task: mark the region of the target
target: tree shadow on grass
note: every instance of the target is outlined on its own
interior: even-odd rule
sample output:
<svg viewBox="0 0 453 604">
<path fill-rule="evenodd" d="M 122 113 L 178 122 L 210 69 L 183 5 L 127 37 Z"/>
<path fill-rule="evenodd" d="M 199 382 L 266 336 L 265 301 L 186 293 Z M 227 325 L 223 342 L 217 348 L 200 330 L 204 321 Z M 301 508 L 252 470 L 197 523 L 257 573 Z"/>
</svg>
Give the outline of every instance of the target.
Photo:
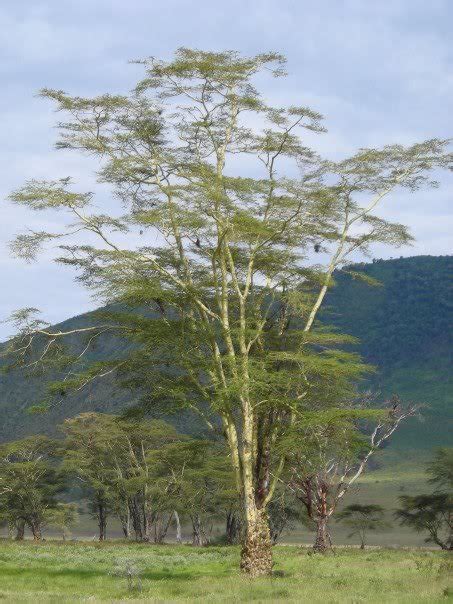
<svg viewBox="0 0 453 604">
<path fill-rule="evenodd" d="M 145 570 L 142 575 L 143 579 L 154 581 L 164 580 L 179 581 L 190 581 L 202 578 L 213 577 L 213 578 L 226 577 L 231 575 L 231 569 L 222 569 L 208 570 L 201 569 L 197 570 L 193 569 L 188 570 L 188 569 L 181 570 L 175 569 L 166 569 L 164 568 L 155 570 L 151 569 Z"/>
<path fill-rule="evenodd" d="M 40 579 L 42 580 L 60 577 L 62 578 L 86 580 L 105 577 L 109 577 L 109 571 L 100 569 L 77 569 L 65 568 L 61 569 L 47 568 L 27 568 L 16 567 L 12 568 L 1 568 L 1 574 L 4 579 L 17 577 L 23 580 L 29 578 L 35 581 Z M 164 569 L 151 569 L 145 570 L 141 575 L 142 579 L 152 581 L 169 581 L 184 582 L 212 576 L 217 578 L 221 576 L 224 577 L 231 575 L 230 569 L 202 570 L 188 570 Z"/>
</svg>

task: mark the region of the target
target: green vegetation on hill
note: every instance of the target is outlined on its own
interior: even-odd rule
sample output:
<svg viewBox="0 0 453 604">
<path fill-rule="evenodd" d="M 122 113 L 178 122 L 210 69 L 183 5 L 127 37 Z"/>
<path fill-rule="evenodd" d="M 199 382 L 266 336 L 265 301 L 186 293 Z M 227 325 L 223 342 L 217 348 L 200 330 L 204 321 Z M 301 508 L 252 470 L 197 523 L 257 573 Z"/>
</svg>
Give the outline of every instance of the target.
<svg viewBox="0 0 453 604">
<path fill-rule="evenodd" d="M 325 314 L 330 322 L 334 322 L 339 328 L 358 337 L 361 342 L 361 353 L 384 373 L 413 364 L 421 365 L 434 359 L 445 366 L 453 360 L 453 256 L 419 256 L 389 260 L 375 260 L 371 263 L 362 263 L 351 267 L 351 271 L 376 280 L 381 285 L 371 287 L 355 276 L 344 272 L 336 275 L 337 287 L 331 290 L 327 303 L 330 307 Z"/>
<path fill-rule="evenodd" d="M 403 400 L 410 400 L 424 404 L 421 421 L 410 421 L 395 435 L 394 446 L 406 448 L 429 449 L 435 446 L 452 443 L 453 421 L 453 256 L 417 256 L 355 265 L 351 270 L 378 281 L 381 285 L 372 287 L 356 277 L 342 273 L 336 276 L 337 287 L 332 290 L 327 301 L 328 306 L 324 314 L 324 320 L 337 326 L 339 330 L 356 336 L 360 342 L 358 349 L 368 363 L 375 365 L 377 372 L 371 379 L 370 387 L 386 396 L 397 392 Z"/>
<path fill-rule="evenodd" d="M 330 292 L 323 320 L 359 338 L 360 344 L 358 348 L 367 361 L 375 365 L 377 370 L 369 385 L 386 396 L 396 391 L 402 398 L 425 403 L 428 407 L 423 410 L 424 421 L 411 420 L 397 434 L 393 445 L 402 448 L 430 449 L 438 445 L 451 445 L 453 385 L 452 371 L 453 349 L 453 256 L 438 257 L 420 256 L 354 265 L 351 270 L 380 281 L 381 286 L 371 287 L 355 276 L 342 273 L 336 275 L 337 286 Z M 41 400 L 45 390 L 44 376 L 25 377 L 20 371 L 0 375 L 0 441 L 10 440 L 32 433 L 55 433 L 56 427 L 66 418 L 87 410 L 114 413 L 135 402 L 137 393 L 120 388 L 109 378 L 95 382 L 86 390 L 67 397 L 62 403 L 44 415 L 28 414 L 27 409 Z M 129 347 L 130 343 L 111 337 L 101 337 L 91 354 L 96 358 L 105 359 Z M 180 431 L 194 433 L 200 432 L 199 421 L 187 414 L 179 414 L 171 420 Z M 89 324 L 93 317 L 89 313 L 68 320 L 61 324 L 61 329 L 71 329 Z M 81 347 L 80 339 L 73 336 L 71 344 L 74 348 Z"/>
</svg>

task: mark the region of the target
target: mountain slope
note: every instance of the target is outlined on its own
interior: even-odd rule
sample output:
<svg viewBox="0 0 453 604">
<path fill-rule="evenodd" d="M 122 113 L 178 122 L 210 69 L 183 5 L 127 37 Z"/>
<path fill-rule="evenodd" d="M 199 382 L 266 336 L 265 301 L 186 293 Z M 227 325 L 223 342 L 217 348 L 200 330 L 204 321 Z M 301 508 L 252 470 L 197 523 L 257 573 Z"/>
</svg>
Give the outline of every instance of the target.
<svg viewBox="0 0 453 604">
<path fill-rule="evenodd" d="M 421 256 L 354 265 L 353 271 L 380 281 L 381 286 L 371 287 L 355 276 L 340 273 L 335 276 L 337 285 L 329 294 L 322 320 L 336 326 L 342 331 L 360 338 L 359 350 L 367 361 L 377 366 L 378 370 L 368 385 L 384 394 L 398 393 L 402 398 L 425 403 L 430 406 L 423 410 L 424 422 L 409 422 L 395 438 L 393 447 L 425 449 L 440 445 L 452 445 L 453 395 L 452 361 L 453 353 L 453 257 Z M 117 412 L 134 403 L 136 393 L 119 389 L 112 380 L 97 381 L 86 391 L 70 397 L 62 404 L 43 415 L 30 415 L 26 409 L 37 402 L 43 397 L 45 383 L 42 377 L 25 378 L 19 371 L 0 375 L 0 441 L 35 432 L 55 433 L 56 427 L 64 419 L 86 410 Z M 105 359 L 130 345 L 126 342 L 106 336 L 99 340 L 93 354 L 96 358 Z M 195 419 L 189 415 L 179 415 L 171 421 L 182 431 L 195 432 L 200 429 Z M 88 313 L 68 320 L 57 327 L 65 330 L 88 325 L 92 319 Z M 73 336 L 73 344 L 77 346 L 77 337 Z"/>
<path fill-rule="evenodd" d="M 343 273 L 336 276 L 337 285 L 328 296 L 324 320 L 337 326 L 339 330 L 356 336 L 360 341 L 359 350 L 366 360 L 377 367 L 378 371 L 371 381 L 371 387 L 385 395 L 397 392 L 403 399 L 423 403 L 421 421 L 413 420 L 404 426 L 394 438 L 394 446 L 424 448 L 453 444 L 453 256 L 419 256 L 355 265 L 352 269 L 380 282 L 381 286 L 372 287 Z"/>
</svg>

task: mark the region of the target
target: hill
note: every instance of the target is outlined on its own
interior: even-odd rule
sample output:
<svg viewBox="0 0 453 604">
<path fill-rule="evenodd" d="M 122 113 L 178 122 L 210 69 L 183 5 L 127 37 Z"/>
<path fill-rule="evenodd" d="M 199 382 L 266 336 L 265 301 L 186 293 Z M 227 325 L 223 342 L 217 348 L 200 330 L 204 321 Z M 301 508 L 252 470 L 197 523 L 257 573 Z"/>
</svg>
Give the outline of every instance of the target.
<svg viewBox="0 0 453 604">
<path fill-rule="evenodd" d="M 371 263 L 354 265 L 353 271 L 378 281 L 381 285 L 372 287 L 362 281 L 342 272 L 336 276 L 337 285 L 328 296 L 324 320 L 337 326 L 340 331 L 354 335 L 360 340 L 359 351 L 368 362 L 376 366 L 377 372 L 370 384 L 373 389 L 379 391 L 386 396 L 396 392 L 404 399 L 424 404 L 421 421 L 414 420 L 403 427 L 395 437 L 392 446 L 425 449 L 443 445 L 453 446 L 453 256 L 420 256 L 388 260 L 376 260 Z"/>
<path fill-rule="evenodd" d="M 354 275 L 337 273 L 336 286 L 329 294 L 322 320 L 336 326 L 342 331 L 358 337 L 360 341 L 359 350 L 366 360 L 377 367 L 377 372 L 368 385 L 386 395 L 397 393 L 404 399 L 425 403 L 428 407 L 423 410 L 424 422 L 412 421 L 403 428 L 394 440 L 393 448 L 406 448 L 428 449 L 440 445 L 452 445 L 453 393 L 452 362 L 453 326 L 453 256 L 438 257 L 420 256 L 358 264 L 352 267 Z M 116 413 L 135 402 L 135 393 L 118 388 L 112 380 L 97 381 L 87 390 L 70 398 L 44 415 L 30 415 L 26 409 L 41 400 L 46 383 L 42 376 L 26 378 L 19 371 L 0 375 L 0 441 L 38 432 L 54 434 L 57 426 L 66 418 L 87 410 Z M 130 345 L 126 342 L 106 336 L 100 339 L 92 355 L 104 359 Z M 188 415 L 179 415 L 171 420 L 179 430 L 193 433 L 199 430 L 196 420 Z M 92 312 L 62 322 L 57 328 L 67 330 L 88 325 L 92 320 Z M 372 287 L 357 277 L 361 274 L 379 281 L 380 285 Z M 73 345 L 77 346 L 77 336 L 73 336 Z"/>
</svg>

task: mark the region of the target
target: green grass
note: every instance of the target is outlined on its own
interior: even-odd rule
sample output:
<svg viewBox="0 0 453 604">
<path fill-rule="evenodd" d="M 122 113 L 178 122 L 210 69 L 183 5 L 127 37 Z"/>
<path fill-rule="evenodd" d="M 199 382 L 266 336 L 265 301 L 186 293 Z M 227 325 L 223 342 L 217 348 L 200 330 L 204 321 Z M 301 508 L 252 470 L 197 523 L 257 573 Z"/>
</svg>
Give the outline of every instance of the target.
<svg viewBox="0 0 453 604">
<path fill-rule="evenodd" d="M 135 602 L 253 602 L 393 603 L 453 602 L 452 557 L 440 551 L 404 550 L 373 550 L 339 549 L 335 555 L 309 556 L 306 549 L 291 546 L 275 548 L 275 569 L 279 572 L 272 578 L 251 581 L 241 575 L 238 569 L 239 550 L 233 547 L 193 548 L 189 546 L 155 546 L 143 544 L 109 543 L 102 544 L 47 542 L 40 544 L 29 542 L 19 543 L 3 540 L 0 544 L 0 599 L 11 602 Z M 119 560 L 122 565 L 126 559 L 142 569 L 142 592 L 129 590 L 125 579 L 112 575 L 112 569 Z"/>
</svg>

